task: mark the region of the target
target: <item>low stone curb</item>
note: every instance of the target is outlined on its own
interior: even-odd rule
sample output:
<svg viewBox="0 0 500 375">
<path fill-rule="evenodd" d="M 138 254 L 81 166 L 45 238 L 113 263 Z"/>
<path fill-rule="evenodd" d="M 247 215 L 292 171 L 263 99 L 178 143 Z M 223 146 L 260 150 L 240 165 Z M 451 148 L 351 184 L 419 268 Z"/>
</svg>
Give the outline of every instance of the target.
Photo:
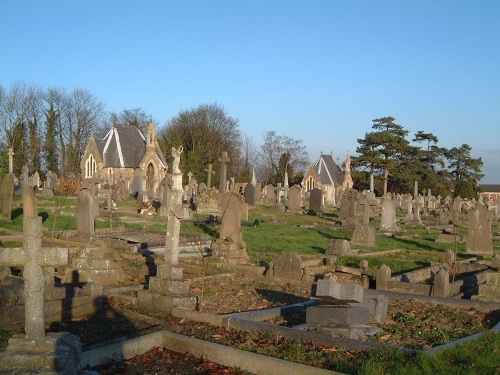
<svg viewBox="0 0 500 375">
<path fill-rule="evenodd" d="M 126 359 L 143 354 L 154 347 L 163 347 L 181 353 L 188 353 L 198 358 L 203 358 L 227 367 L 234 367 L 260 375 L 285 375 L 300 374 L 309 375 L 335 374 L 344 375 L 341 373 L 327 370 L 287 361 L 226 346 L 162 330 L 157 332 L 86 351 L 82 353 L 81 365 L 83 368 L 92 367 Z"/>
</svg>

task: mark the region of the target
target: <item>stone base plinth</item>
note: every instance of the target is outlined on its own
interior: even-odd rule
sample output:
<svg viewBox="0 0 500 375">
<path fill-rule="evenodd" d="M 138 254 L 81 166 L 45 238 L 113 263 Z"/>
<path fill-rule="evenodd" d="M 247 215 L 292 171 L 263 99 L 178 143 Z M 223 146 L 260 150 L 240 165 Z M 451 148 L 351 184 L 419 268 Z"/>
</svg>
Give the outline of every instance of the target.
<svg viewBox="0 0 500 375">
<path fill-rule="evenodd" d="M 72 334 L 60 332 L 58 333 L 48 333 L 46 337 L 42 339 L 29 339 L 22 335 L 16 335 L 9 339 L 8 345 L 5 351 L 0 354 L 0 374 L 17 374 L 40 373 L 51 375 L 61 374 L 74 375 L 78 374 L 80 363 L 82 349 L 82 345 L 80 339 Z"/>
<path fill-rule="evenodd" d="M 225 240 L 213 244 L 212 249 L 212 256 L 218 260 L 222 263 L 229 265 L 246 265 L 250 264 L 250 259 L 246 251 L 246 245 L 243 243 L 230 242 Z"/>
<path fill-rule="evenodd" d="M 169 295 L 161 294 L 157 292 L 145 290 L 138 291 L 138 305 L 142 307 L 151 308 L 161 310 L 170 313 L 173 308 L 176 308 L 188 310 L 196 310 L 198 301 L 196 296 L 184 295 Z"/>
</svg>

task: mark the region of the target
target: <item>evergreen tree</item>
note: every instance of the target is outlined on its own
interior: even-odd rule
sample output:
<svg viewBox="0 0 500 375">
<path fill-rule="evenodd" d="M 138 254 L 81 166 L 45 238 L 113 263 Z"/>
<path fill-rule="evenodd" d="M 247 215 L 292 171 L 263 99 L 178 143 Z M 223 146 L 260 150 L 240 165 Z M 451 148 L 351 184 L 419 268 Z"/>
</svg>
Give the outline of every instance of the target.
<svg viewBox="0 0 500 375">
<path fill-rule="evenodd" d="M 57 142 L 57 126 L 58 116 L 56 112 L 52 103 L 51 102 L 50 106 L 45 115 L 46 116 L 45 125 L 45 141 L 43 147 L 43 153 L 45 161 L 46 170 L 54 172 L 59 175 L 58 161 Z"/>
<path fill-rule="evenodd" d="M 459 196 L 463 198 L 476 198 L 479 191 L 478 184 L 479 180 L 485 175 L 480 173 L 483 162 L 481 158 L 472 158 L 470 154 L 472 148 L 466 144 L 462 144 L 460 148 L 455 147 L 451 148 L 445 155 L 449 163 L 448 167 L 453 178 L 454 188 L 454 196 Z"/>
</svg>

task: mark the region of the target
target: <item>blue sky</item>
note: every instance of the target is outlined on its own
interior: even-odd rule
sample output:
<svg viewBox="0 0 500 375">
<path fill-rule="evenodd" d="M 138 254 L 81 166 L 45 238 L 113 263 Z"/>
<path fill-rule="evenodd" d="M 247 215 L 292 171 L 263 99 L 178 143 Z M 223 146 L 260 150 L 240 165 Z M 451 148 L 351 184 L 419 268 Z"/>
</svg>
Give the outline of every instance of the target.
<svg viewBox="0 0 500 375">
<path fill-rule="evenodd" d="M 73 1 L 69 0 L 49 1 L 0 0 L 0 85 L 7 87 L 20 80 L 43 87 L 82 88 L 89 90 L 112 111 L 141 107 L 162 125 L 182 110 L 217 101 L 229 115 L 239 120 L 240 130 L 260 146 L 267 131 L 302 140 L 313 163 L 323 151 L 343 160 L 348 152 L 354 156 L 358 139 L 371 130 L 372 119 L 391 115 L 413 135 L 419 130 L 434 133 L 442 147 L 458 147 L 465 143 L 472 147 L 472 157 L 482 157 L 486 176 L 480 183 L 500 183 L 500 1 L 496 0 L 410 0 L 280 1 L 276 0 L 186 1 Z"/>
</svg>

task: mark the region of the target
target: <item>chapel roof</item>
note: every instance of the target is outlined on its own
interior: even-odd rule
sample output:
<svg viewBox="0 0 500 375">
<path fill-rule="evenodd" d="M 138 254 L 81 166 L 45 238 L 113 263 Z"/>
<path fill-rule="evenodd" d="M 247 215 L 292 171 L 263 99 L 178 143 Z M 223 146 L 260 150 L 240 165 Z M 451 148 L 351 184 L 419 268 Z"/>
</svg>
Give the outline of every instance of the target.
<svg viewBox="0 0 500 375">
<path fill-rule="evenodd" d="M 314 168 L 320 177 L 320 183 L 323 185 L 342 185 L 344 178 L 344 174 L 331 155 L 324 155 L 322 154 L 318 160 L 314 165 Z"/>
<path fill-rule="evenodd" d="M 145 138 L 137 127 L 128 125 L 115 125 L 106 135 L 103 140 L 96 142 L 103 158 L 104 167 L 117 167 L 134 168 L 139 167 L 142 160 L 145 154 Z"/>
</svg>

